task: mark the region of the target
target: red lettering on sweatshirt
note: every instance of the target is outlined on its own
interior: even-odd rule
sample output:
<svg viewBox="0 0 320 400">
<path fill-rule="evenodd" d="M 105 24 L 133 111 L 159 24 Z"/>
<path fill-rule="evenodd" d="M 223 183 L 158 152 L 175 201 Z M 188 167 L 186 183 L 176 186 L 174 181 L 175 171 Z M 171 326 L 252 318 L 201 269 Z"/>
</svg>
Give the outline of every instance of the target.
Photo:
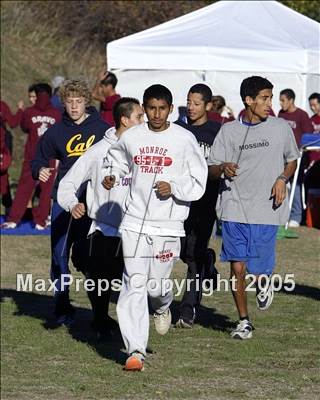
<svg viewBox="0 0 320 400">
<path fill-rule="evenodd" d="M 169 166 L 172 164 L 172 160 L 170 157 L 152 156 L 150 156 L 138 155 L 134 157 L 134 160 L 135 164 L 140 165 L 148 165 L 165 166 Z"/>
<path fill-rule="evenodd" d="M 160 253 L 155 256 L 156 260 L 157 259 L 162 263 L 169 262 L 173 257 L 173 251 L 172 253 L 171 249 L 167 249 L 159 252 Z"/>
<path fill-rule="evenodd" d="M 173 161 L 171 157 L 166 156 L 168 149 L 156 146 L 145 146 L 138 149 L 141 154 L 134 156 L 133 160 L 136 165 L 140 166 L 140 171 L 144 173 L 152 173 L 163 174 L 163 168 L 166 167 L 171 166 Z"/>
<path fill-rule="evenodd" d="M 168 150 L 164 148 L 156 146 L 145 146 L 139 149 L 141 155 L 150 154 L 156 154 L 164 156 L 166 156 Z"/>
</svg>

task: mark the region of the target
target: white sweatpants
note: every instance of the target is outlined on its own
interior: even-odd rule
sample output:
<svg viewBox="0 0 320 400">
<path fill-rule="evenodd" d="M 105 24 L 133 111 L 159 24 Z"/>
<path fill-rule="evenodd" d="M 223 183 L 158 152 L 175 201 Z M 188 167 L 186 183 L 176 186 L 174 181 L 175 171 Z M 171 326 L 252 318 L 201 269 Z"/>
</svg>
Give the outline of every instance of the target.
<svg viewBox="0 0 320 400">
<path fill-rule="evenodd" d="M 180 237 L 149 236 L 130 231 L 122 230 L 122 242 L 125 265 L 123 277 L 122 287 L 117 305 L 117 312 L 119 324 L 124 343 L 128 354 L 138 351 L 145 355 L 148 341 L 149 331 L 149 323 L 148 294 L 154 311 L 161 314 L 169 308 L 173 298 L 172 290 L 164 283 L 165 279 L 169 279 L 174 262 L 178 259 L 180 252 Z"/>
</svg>

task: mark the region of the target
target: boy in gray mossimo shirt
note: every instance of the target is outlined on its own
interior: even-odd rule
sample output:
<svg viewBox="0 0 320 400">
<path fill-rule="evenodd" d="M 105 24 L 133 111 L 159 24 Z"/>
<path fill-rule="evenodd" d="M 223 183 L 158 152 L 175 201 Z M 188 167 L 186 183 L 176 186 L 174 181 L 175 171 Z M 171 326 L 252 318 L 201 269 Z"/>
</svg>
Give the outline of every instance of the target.
<svg viewBox="0 0 320 400">
<path fill-rule="evenodd" d="M 230 261 L 231 275 L 236 283 L 232 289 L 240 320 L 236 328 L 231 334 L 232 338 L 247 339 L 252 337 L 253 327 L 248 315 L 245 278 L 247 271 L 252 275 L 256 283 L 257 293 L 257 305 L 260 310 L 266 310 L 271 304 L 273 297 L 273 290 L 270 278 L 275 265 L 275 246 L 278 226 L 287 223 L 289 211 L 286 185 L 296 168 L 296 160 L 300 156 L 292 130 L 284 120 L 268 116 L 272 105 L 272 93 L 273 85 L 267 79 L 257 76 L 251 76 L 241 83 L 240 94 L 245 107 L 245 113 L 243 118 L 224 124 L 216 137 L 208 159 L 210 179 L 222 178 L 217 205 L 217 216 L 222 222 L 222 242 L 221 261 Z"/>
</svg>

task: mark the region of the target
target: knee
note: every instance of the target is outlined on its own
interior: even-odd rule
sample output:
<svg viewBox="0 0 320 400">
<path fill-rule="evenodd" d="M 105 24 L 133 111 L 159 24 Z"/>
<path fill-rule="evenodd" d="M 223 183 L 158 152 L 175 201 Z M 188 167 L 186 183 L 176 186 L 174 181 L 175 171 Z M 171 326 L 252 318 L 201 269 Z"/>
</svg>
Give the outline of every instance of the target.
<svg viewBox="0 0 320 400">
<path fill-rule="evenodd" d="M 231 277 L 234 276 L 238 279 L 244 279 L 246 274 L 246 266 L 244 262 L 237 262 L 231 264 Z"/>
</svg>

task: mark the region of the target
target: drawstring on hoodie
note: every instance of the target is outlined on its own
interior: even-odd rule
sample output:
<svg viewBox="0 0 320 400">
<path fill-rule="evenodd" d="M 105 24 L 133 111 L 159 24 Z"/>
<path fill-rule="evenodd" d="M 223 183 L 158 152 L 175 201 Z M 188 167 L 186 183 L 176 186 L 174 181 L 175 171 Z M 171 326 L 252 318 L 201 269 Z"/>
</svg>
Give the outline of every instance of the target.
<svg viewBox="0 0 320 400">
<path fill-rule="evenodd" d="M 147 244 L 152 245 L 153 245 L 153 240 L 149 235 L 145 235 L 146 237 Z"/>
</svg>

